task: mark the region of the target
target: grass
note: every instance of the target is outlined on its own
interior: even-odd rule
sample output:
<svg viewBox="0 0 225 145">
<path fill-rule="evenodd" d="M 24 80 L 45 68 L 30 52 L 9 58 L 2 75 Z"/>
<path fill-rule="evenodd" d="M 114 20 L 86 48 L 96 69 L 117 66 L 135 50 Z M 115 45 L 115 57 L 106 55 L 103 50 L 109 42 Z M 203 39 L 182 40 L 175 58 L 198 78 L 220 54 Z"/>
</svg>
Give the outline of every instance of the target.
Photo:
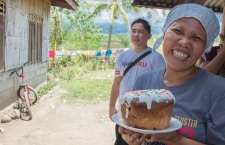
<svg viewBox="0 0 225 145">
<path fill-rule="evenodd" d="M 111 88 L 113 80 L 113 70 L 100 70 L 96 71 L 92 71 L 82 76 L 80 76 L 68 81 L 64 80 L 61 80 L 59 83 L 62 88 L 68 91 L 68 92 L 61 97 L 67 100 L 67 102 L 72 103 L 79 101 L 97 102 L 100 100 L 108 100 L 110 96 Z"/>
</svg>

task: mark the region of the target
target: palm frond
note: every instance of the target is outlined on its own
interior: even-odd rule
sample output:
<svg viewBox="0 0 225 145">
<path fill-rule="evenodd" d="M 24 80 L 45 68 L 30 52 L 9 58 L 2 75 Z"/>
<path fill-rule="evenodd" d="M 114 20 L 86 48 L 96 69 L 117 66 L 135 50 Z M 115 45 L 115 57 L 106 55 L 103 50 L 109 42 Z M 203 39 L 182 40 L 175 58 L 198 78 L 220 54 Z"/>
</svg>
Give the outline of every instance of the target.
<svg viewBox="0 0 225 145">
<path fill-rule="evenodd" d="M 118 2 L 113 2 L 111 8 L 111 25 L 114 25 L 114 20 L 116 19 L 114 19 L 116 15 L 116 9 L 115 11 L 117 3 Z"/>
<path fill-rule="evenodd" d="M 122 3 L 122 7 L 126 10 L 126 9 L 132 11 L 136 13 L 140 12 L 140 8 L 138 7 L 132 6 L 131 3 Z"/>
<path fill-rule="evenodd" d="M 130 31 L 130 24 L 126 13 L 123 8 L 124 7 L 119 6 L 118 9 L 121 15 L 122 15 L 127 27 L 128 31 Z"/>
<path fill-rule="evenodd" d="M 103 11 L 108 9 L 110 5 L 107 3 L 99 3 L 96 7 L 91 15 L 89 15 L 87 19 L 92 18 L 102 13 Z"/>
</svg>

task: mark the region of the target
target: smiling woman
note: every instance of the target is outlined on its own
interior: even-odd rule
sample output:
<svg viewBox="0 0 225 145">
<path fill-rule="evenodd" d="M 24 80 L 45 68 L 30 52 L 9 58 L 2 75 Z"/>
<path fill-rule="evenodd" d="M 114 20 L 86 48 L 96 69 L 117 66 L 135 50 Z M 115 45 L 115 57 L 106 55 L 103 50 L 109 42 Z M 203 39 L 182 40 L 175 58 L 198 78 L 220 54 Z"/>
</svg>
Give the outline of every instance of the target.
<svg viewBox="0 0 225 145">
<path fill-rule="evenodd" d="M 198 60 L 204 52 L 209 52 L 215 40 L 219 33 L 219 23 L 217 18 L 213 11 L 203 6 L 195 4 L 182 4 L 173 8 L 168 15 L 165 23 L 163 27 L 163 37 L 159 38 L 153 48 L 155 50 L 163 41 L 163 54 L 167 63 L 166 68 L 158 71 L 144 73 L 136 79 L 134 86 L 134 90 L 159 89 L 163 89 L 170 90 L 176 98 L 172 116 L 182 122 L 183 126 L 177 131 L 173 131 L 169 133 L 149 135 L 150 137 L 143 134 L 133 132 L 124 128 L 120 127 L 120 132 L 128 144 L 139 145 L 142 143 L 146 145 L 166 145 L 170 144 L 177 145 L 197 145 L 210 144 L 225 145 L 225 131 L 224 133 L 225 125 L 225 106 L 223 105 L 225 102 L 225 90 L 224 85 L 225 79 L 212 74 L 200 68 L 195 65 Z M 186 123 L 188 119 L 190 122 Z M 149 143 L 145 142 L 146 139 Z"/>
<path fill-rule="evenodd" d="M 203 54 L 206 43 L 206 32 L 204 28 L 202 26 L 199 21 L 198 21 L 194 18 L 188 18 L 190 19 L 184 18 L 180 18 L 182 19 L 179 19 L 173 23 L 171 25 L 167 30 L 164 36 L 163 49 L 164 47 L 163 52 L 164 56 L 167 61 L 167 67 L 173 67 L 174 71 L 181 71 L 185 69 L 189 69 L 191 66 L 193 69 L 193 63 L 194 65 L 202 54 Z M 179 44 L 175 47 L 174 44 Z M 194 29 L 189 29 L 191 27 Z M 184 69 L 184 65 L 186 66 Z"/>
</svg>

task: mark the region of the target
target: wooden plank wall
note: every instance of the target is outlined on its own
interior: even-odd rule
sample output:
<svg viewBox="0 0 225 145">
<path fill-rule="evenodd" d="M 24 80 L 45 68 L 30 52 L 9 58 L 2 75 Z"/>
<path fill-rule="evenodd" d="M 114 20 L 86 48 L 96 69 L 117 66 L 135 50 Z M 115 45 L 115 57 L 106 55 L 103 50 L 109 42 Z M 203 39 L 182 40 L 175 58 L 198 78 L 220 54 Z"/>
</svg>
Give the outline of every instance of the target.
<svg viewBox="0 0 225 145">
<path fill-rule="evenodd" d="M 29 46 L 28 48 L 29 30 L 29 14 L 32 13 L 39 16 L 43 18 L 43 32 L 40 36 L 43 42 L 38 41 L 38 45 L 42 46 L 43 50 L 37 53 L 43 57 L 44 55 L 44 60 L 48 60 L 49 36 L 49 32 L 50 10 L 50 0 L 5 0 L 6 5 L 5 22 L 5 26 L 3 26 L 5 30 L 5 41 L 4 48 L 5 46 L 4 52 L 0 52 L 0 53 L 5 55 L 5 67 L 3 71 L 4 72 L 0 72 L 0 110 L 14 102 L 18 99 L 16 92 L 20 79 L 15 76 L 9 76 L 10 70 L 15 68 L 19 66 L 28 61 L 28 54 Z M 44 61 L 26 66 L 24 71 L 25 75 L 25 79 L 31 86 L 35 88 L 39 85 L 47 80 L 47 61 L 43 62 Z M 0 35 L 1 38 L 1 32 Z"/>
<path fill-rule="evenodd" d="M 34 53 L 38 53 L 37 57 L 41 56 L 43 58 L 42 61 L 44 61 L 48 60 L 49 38 L 49 32 L 50 10 L 50 2 L 47 0 L 7 0 L 6 3 L 7 10 L 6 15 L 6 32 L 5 53 L 5 66 L 6 70 L 9 70 L 19 66 L 24 63 L 28 61 L 29 46 L 28 42 L 30 41 L 28 40 L 29 34 L 29 14 L 32 13 L 39 16 L 43 18 L 43 35 L 41 36 L 43 40 L 38 42 L 40 44 L 31 44 L 37 47 L 42 44 L 42 50 L 38 52 L 36 48 Z"/>
<path fill-rule="evenodd" d="M 4 62 L 5 58 L 5 51 L 4 46 L 5 48 L 4 44 L 5 38 L 5 2 L 1 0 L 0 1 L 0 72 L 4 71 L 5 63 L 4 64 L 5 60 Z"/>
</svg>

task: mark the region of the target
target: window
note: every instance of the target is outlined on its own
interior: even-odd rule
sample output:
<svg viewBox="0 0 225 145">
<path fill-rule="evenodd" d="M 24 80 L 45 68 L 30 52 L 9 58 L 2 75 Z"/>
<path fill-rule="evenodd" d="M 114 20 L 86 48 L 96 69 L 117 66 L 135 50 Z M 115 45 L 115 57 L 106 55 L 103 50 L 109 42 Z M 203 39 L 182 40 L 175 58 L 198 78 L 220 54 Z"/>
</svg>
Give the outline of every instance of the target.
<svg viewBox="0 0 225 145">
<path fill-rule="evenodd" d="M 2 0 L 0 0 L 0 71 L 1 73 L 4 69 L 5 51 L 5 44 L 4 46 L 5 38 L 5 2 Z"/>
<path fill-rule="evenodd" d="M 29 34 L 28 57 L 28 61 L 32 63 L 35 63 L 42 62 L 42 40 L 43 22 L 43 18 L 35 14 L 30 13 L 29 16 Z"/>
</svg>

